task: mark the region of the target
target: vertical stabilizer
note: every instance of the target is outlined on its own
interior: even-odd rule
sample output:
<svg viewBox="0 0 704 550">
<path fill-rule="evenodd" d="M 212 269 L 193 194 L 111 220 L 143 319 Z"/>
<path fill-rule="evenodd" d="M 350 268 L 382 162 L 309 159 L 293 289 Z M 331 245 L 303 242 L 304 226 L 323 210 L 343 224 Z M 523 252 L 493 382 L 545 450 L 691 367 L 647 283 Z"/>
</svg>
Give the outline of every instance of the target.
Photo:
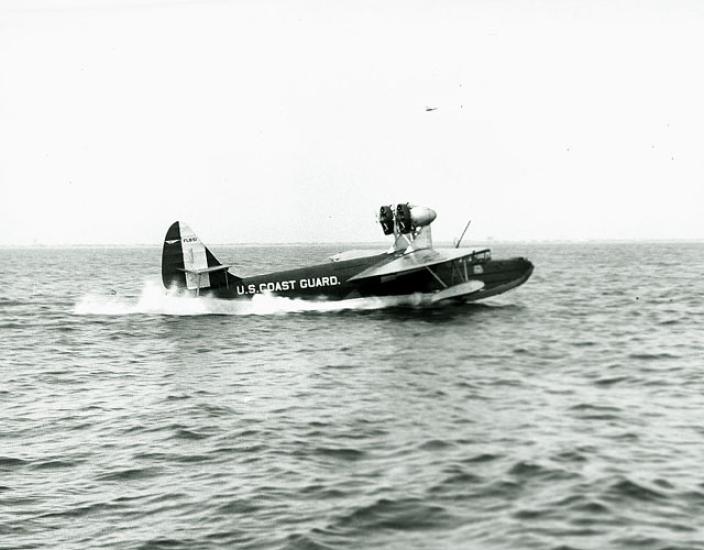
<svg viewBox="0 0 704 550">
<path fill-rule="evenodd" d="M 204 245 L 193 231 L 184 223 L 177 221 L 170 226 L 165 237 L 162 258 L 162 278 L 164 286 L 168 288 L 173 287 L 184 288 L 198 292 L 202 289 L 215 289 L 223 287 L 229 287 L 230 281 L 240 280 L 227 272 L 228 266 L 223 266 Z"/>
</svg>

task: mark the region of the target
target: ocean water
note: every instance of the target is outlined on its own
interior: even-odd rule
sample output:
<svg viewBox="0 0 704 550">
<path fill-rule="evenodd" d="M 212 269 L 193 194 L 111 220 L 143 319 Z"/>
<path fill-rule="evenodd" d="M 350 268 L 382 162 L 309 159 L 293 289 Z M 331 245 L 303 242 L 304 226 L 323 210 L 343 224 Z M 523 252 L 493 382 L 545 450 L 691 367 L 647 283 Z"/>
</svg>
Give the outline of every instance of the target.
<svg viewBox="0 0 704 550">
<path fill-rule="evenodd" d="M 160 248 L 3 249 L 0 276 L 0 548 L 212 549 L 426 549 L 505 549 L 704 548 L 704 244 L 645 243 L 641 244 L 496 244 L 493 256 L 526 255 L 535 265 L 534 275 L 524 286 L 483 303 L 428 309 L 374 300 L 345 303 L 310 303 L 268 298 L 246 303 L 167 296 L 160 286 Z M 250 274 L 316 261 L 339 250 L 329 246 L 211 247 L 220 260 L 237 263 L 232 272 Z"/>
</svg>

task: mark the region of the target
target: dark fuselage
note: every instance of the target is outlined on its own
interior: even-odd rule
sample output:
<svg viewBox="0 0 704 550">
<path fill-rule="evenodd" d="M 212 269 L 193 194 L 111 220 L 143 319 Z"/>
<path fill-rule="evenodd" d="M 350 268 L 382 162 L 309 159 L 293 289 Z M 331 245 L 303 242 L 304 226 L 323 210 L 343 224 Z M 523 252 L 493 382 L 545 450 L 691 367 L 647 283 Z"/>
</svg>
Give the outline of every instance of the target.
<svg viewBox="0 0 704 550">
<path fill-rule="evenodd" d="M 336 255 L 331 261 L 311 266 L 243 278 L 228 272 L 231 266 L 221 264 L 186 225 L 177 221 L 170 226 L 165 237 L 162 258 L 162 279 L 165 287 L 186 290 L 196 295 L 208 295 L 226 299 L 250 299 L 259 294 L 267 294 L 291 298 L 336 300 L 376 296 L 429 295 L 432 303 L 449 299 L 477 300 L 506 291 L 525 282 L 532 273 L 533 265 L 523 257 L 492 261 L 489 250 L 465 252 L 461 249 L 436 249 L 429 246 L 423 248 L 410 246 L 406 249 L 390 253 L 359 255 L 355 251 Z"/>
<path fill-rule="evenodd" d="M 291 298 L 336 300 L 372 296 L 394 296 L 433 293 L 470 280 L 483 282 L 483 288 L 464 296 L 465 300 L 476 300 L 500 293 L 520 285 L 528 279 L 533 269 L 532 263 L 523 258 L 491 260 L 486 253 L 479 254 L 469 253 L 464 256 L 434 265 L 394 274 L 349 280 L 364 270 L 389 259 L 390 254 L 380 254 L 336 262 L 332 261 L 307 267 L 242 278 L 228 274 L 227 284 L 207 292 L 219 298 L 235 299 L 249 298 L 264 293 Z"/>
</svg>

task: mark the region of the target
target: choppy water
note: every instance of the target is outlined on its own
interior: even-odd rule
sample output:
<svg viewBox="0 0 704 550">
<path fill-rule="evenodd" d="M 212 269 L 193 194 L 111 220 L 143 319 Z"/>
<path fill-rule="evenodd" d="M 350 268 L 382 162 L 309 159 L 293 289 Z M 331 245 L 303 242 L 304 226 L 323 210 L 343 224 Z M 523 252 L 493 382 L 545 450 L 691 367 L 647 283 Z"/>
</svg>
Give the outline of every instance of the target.
<svg viewBox="0 0 704 550">
<path fill-rule="evenodd" d="M 116 548 L 121 549 L 302 548 L 541 548 L 704 548 L 704 244 L 496 245 L 494 256 L 526 255 L 537 267 L 525 286 L 481 304 L 428 309 L 390 307 L 381 300 L 348 304 L 313 304 L 267 299 L 248 304 L 164 296 L 159 286 L 160 249 L 0 249 L 0 548 Z M 337 251 L 330 247 L 212 248 L 222 261 L 235 260 L 246 274 L 303 264 Z"/>
</svg>

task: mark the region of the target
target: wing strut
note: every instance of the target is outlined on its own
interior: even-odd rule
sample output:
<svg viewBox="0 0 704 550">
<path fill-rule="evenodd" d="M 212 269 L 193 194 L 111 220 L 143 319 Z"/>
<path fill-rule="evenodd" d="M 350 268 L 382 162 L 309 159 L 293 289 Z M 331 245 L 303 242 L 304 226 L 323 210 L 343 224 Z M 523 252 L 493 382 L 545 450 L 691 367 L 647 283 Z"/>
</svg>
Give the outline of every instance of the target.
<svg viewBox="0 0 704 550">
<path fill-rule="evenodd" d="M 444 281 L 432 270 L 427 266 L 425 266 L 425 270 L 426 268 L 433 276 L 443 287 L 444 288 L 448 288 L 448 285 L 444 283 Z"/>
</svg>

